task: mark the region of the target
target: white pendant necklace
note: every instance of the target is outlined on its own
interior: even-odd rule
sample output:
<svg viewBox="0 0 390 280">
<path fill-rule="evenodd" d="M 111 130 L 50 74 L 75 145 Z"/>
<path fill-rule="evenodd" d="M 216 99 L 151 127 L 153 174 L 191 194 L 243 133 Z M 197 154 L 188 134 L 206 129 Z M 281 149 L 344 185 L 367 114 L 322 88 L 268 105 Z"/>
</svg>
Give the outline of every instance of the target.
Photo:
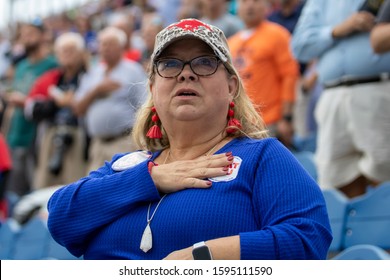
<svg viewBox="0 0 390 280">
<path fill-rule="evenodd" d="M 146 253 L 147 252 L 151 249 L 153 244 L 152 237 L 152 232 L 150 226 L 150 224 L 160 204 L 165 197 L 167 195 L 165 194 L 160 200 L 158 203 L 151 216 L 150 215 L 150 211 L 151 205 L 152 203 L 149 204 L 147 215 L 147 224 L 143 233 L 140 245 L 140 249 Z"/>
<path fill-rule="evenodd" d="M 160 204 L 167 194 L 165 194 L 160 200 L 158 203 L 151 216 L 150 215 L 150 210 L 152 202 L 149 203 L 149 205 L 146 220 L 147 220 L 147 224 L 142 235 L 140 246 L 140 248 L 143 252 L 147 253 L 152 247 L 153 243 L 152 231 L 151 230 L 150 224 Z M 170 154 L 170 149 L 163 163 L 164 164 L 166 163 L 168 158 Z"/>
</svg>

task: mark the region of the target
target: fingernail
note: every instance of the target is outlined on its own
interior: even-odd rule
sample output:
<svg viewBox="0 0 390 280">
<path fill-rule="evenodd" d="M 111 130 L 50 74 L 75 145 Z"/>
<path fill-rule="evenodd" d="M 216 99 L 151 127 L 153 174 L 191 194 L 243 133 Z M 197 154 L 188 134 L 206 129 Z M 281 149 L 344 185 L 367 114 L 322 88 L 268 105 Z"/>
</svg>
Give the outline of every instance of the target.
<svg viewBox="0 0 390 280">
<path fill-rule="evenodd" d="M 232 154 L 231 150 L 229 153 L 228 151 L 225 155 L 228 157 L 232 155 Z"/>
<path fill-rule="evenodd" d="M 229 162 L 230 161 L 231 161 L 235 158 L 232 156 L 230 156 L 227 158 Z"/>
<path fill-rule="evenodd" d="M 208 181 L 205 183 L 209 186 L 213 185 L 212 184 L 212 182 L 210 181 Z"/>
<path fill-rule="evenodd" d="M 224 171 L 228 171 L 229 169 L 227 166 L 225 168 L 224 166 L 222 170 Z"/>
</svg>

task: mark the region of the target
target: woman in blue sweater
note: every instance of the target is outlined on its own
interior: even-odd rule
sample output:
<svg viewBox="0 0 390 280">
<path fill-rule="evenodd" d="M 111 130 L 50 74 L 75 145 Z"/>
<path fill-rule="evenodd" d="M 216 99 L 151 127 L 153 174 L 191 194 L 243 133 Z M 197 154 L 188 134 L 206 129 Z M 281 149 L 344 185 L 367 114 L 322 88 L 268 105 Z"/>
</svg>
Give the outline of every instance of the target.
<svg viewBox="0 0 390 280">
<path fill-rule="evenodd" d="M 118 155 L 88 176 L 57 191 L 49 201 L 49 229 L 56 240 L 76 256 L 82 256 L 87 259 L 325 259 L 332 239 L 325 203 L 318 185 L 311 178 L 286 148 L 273 138 L 268 138 L 263 123 L 246 94 L 239 76 L 233 65 L 223 32 L 217 28 L 192 19 L 187 19 L 166 28 L 157 35 L 149 81 L 150 94 L 149 99 L 139 113 L 132 135 L 141 150 L 131 153 Z"/>
</svg>

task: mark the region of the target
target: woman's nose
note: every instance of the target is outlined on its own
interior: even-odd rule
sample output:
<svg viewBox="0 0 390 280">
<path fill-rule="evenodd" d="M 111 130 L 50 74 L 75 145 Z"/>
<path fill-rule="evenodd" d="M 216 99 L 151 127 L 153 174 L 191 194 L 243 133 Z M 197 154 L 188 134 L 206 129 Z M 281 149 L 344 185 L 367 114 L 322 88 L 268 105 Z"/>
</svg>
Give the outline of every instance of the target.
<svg viewBox="0 0 390 280">
<path fill-rule="evenodd" d="M 178 79 L 180 81 L 184 81 L 188 79 L 189 80 L 193 81 L 197 79 L 198 79 L 198 77 L 192 70 L 189 64 L 188 64 L 186 65 L 185 65 L 181 73 L 179 74 Z"/>
</svg>

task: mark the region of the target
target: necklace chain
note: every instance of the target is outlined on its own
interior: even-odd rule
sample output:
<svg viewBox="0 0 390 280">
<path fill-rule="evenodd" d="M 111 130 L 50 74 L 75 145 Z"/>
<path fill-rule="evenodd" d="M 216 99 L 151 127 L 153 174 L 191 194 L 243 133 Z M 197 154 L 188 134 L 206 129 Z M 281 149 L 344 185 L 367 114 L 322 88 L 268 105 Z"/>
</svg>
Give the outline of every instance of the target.
<svg viewBox="0 0 390 280">
<path fill-rule="evenodd" d="M 222 140 L 218 142 L 217 142 L 212 148 L 205 153 L 205 156 L 209 156 L 212 152 L 218 145 Z M 164 162 L 162 163 L 165 164 L 167 162 L 168 158 L 172 157 L 171 156 L 171 149 L 169 149 L 169 150 L 166 157 L 165 158 Z"/>
<path fill-rule="evenodd" d="M 164 195 L 159 201 L 150 218 L 149 219 L 150 214 L 150 210 L 151 206 L 152 203 L 149 204 L 147 216 L 147 222 L 149 225 L 152 220 L 160 204 L 167 194 L 164 194 Z"/>
</svg>

